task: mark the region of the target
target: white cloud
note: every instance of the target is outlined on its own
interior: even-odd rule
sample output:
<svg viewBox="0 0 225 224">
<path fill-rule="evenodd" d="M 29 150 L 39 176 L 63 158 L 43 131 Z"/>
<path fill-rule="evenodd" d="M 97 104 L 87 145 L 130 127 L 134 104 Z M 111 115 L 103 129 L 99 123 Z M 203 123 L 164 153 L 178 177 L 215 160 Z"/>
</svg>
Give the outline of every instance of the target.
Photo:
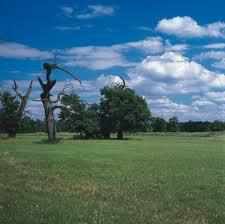
<svg viewBox="0 0 225 224">
<path fill-rule="evenodd" d="M 130 84 L 135 88 L 137 88 L 145 94 L 147 93 L 150 94 L 176 94 L 180 93 L 184 94 L 191 93 L 204 92 L 210 89 L 217 88 L 225 88 L 225 75 L 216 73 L 208 70 L 201 65 L 193 61 L 192 61 L 178 53 L 172 52 L 167 52 L 159 56 L 149 56 L 144 59 L 135 69 L 130 69 L 128 75 L 130 78 Z"/>
<path fill-rule="evenodd" d="M 42 51 L 38 49 L 27 46 L 22 44 L 11 42 L 7 43 L 5 43 L 0 45 L 0 57 L 10 58 L 27 59 L 45 59 L 52 58 L 53 56 L 53 54 L 51 52 L 47 51 Z"/>
<path fill-rule="evenodd" d="M 200 120 L 204 121 L 209 120 L 213 121 L 214 120 L 224 120 L 225 118 L 225 111 L 221 108 L 223 108 L 223 104 L 215 104 L 215 103 L 205 99 L 199 99 L 194 101 L 190 104 L 177 103 L 166 96 L 162 96 L 158 98 L 147 98 L 147 101 L 149 105 L 154 116 L 159 116 L 163 117 L 168 120 L 170 118 L 174 116 L 178 117 L 180 121 L 196 120 L 196 121 Z"/>
<path fill-rule="evenodd" d="M 74 12 L 74 11 L 73 7 L 65 6 L 61 6 L 61 8 L 60 8 L 65 16 L 70 17 L 72 17 L 72 15 Z"/>
<path fill-rule="evenodd" d="M 208 100 L 200 99 L 197 100 L 192 103 L 193 107 L 194 106 L 204 107 L 215 106 L 215 103 Z"/>
<path fill-rule="evenodd" d="M 130 51 L 135 50 L 141 51 L 146 54 L 152 54 L 161 53 L 168 50 L 181 51 L 185 51 L 188 47 L 187 45 L 183 44 L 172 45 L 169 41 L 164 41 L 159 37 L 150 37 L 140 41 L 131 42 L 109 46 L 94 46 L 76 47 L 68 49 L 64 51 L 60 58 L 64 60 L 65 64 L 68 66 L 79 66 L 84 67 L 95 70 L 105 69 L 110 68 L 115 66 L 126 67 L 135 66 L 137 62 L 131 62 L 126 58 L 126 54 Z"/>
<path fill-rule="evenodd" d="M 225 51 L 216 51 L 213 50 L 209 51 L 203 52 L 195 56 L 194 55 L 194 59 L 198 59 L 200 60 L 207 59 L 216 60 L 216 62 L 212 63 L 212 67 L 220 69 L 225 69 Z"/>
<path fill-rule="evenodd" d="M 205 93 L 205 97 L 210 100 L 216 102 L 221 102 L 225 103 L 225 91 L 220 92 L 218 91 L 214 92 L 216 91 L 213 91 Z"/>
<path fill-rule="evenodd" d="M 198 108 L 196 107 L 192 107 L 192 105 L 188 105 L 180 103 L 177 103 L 170 99 L 166 96 L 162 96 L 158 98 L 147 98 L 147 101 L 149 105 L 154 116 L 159 116 L 164 118 L 167 120 L 172 117 L 175 116 L 181 121 L 187 120 L 187 117 L 190 117 L 190 114 L 197 114 L 198 110 Z"/>
<path fill-rule="evenodd" d="M 225 51 L 216 51 L 213 50 L 209 51 L 203 52 L 199 54 L 194 57 L 196 59 L 201 59 L 199 60 L 206 59 L 212 59 L 219 60 L 225 58 Z"/>
<path fill-rule="evenodd" d="M 203 46 L 203 48 L 210 49 L 221 49 L 225 48 L 225 43 L 215 43 L 211 44 L 208 44 Z"/>
<path fill-rule="evenodd" d="M 90 46 L 86 47 L 77 47 L 69 49 L 64 52 L 65 54 L 61 58 L 65 60 L 65 65 L 70 66 L 76 66 L 85 67 L 94 70 L 98 70 L 105 69 L 116 66 L 126 67 L 131 65 L 123 56 L 119 51 L 113 48 L 109 47 L 101 47 Z"/>
<path fill-rule="evenodd" d="M 225 28 L 225 23 L 221 22 L 217 22 L 209 24 L 207 24 L 202 26 L 198 24 L 195 20 L 190 17 L 186 16 L 182 17 L 178 16 L 170 19 L 163 19 L 158 22 L 156 29 L 158 31 L 166 34 L 173 35 L 184 38 L 205 37 L 224 38 L 225 36 L 224 32 Z"/>
<path fill-rule="evenodd" d="M 165 43 L 165 51 L 172 51 L 179 52 L 183 52 L 189 49 L 189 46 L 186 44 L 171 44 L 169 40 L 166 40 Z"/>
<path fill-rule="evenodd" d="M 225 58 L 224 58 L 220 61 L 216 62 L 212 64 L 213 67 L 221 69 L 225 69 Z"/>
<path fill-rule="evenodd" d="M 80 19 L 89 19 L 97 17 L 106 16 L 110 16 L 114 14 L 115 10 L 115 8 L 111 6 L 95 5 L 88 5 L 88 9 L 84 12 L 77 15 L 77 18 Z"/>
</svg>

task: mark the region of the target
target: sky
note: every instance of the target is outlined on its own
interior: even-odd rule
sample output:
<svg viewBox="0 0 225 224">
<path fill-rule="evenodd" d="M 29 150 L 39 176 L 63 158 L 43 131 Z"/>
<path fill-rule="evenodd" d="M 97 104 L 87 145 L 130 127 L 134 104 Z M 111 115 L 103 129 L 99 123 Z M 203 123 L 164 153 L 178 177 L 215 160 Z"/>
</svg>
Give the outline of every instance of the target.
<svg viewBox="0 0 225 224">
<path fill-rule="evenodd" d="M 0 41 L 0 88 L 11 90 L 12 81 L 16 80 L 21 92 L 26 91 L 30 81 L 33 80 L 33 91 L 27 107 L 30 116 L 34 118 L 43 118 L 43 110 L 41 102 L 33 101 L 40 98 L 41 89 L 36 76 L 40 75 L 44 80 L 45 74 L 42 66 L 43 62 L 55 62 L 76 74 L 82 81 L 83 87 L 64 73 L 55 70 L 52 77 L 58 81 L 53 90 L 53 95 L 57 95 L 66 83 L 72 83 L 78 94 L 84 99 L 91 103 L 98 102 L 100 98 L 99 89 L 106 85 L 110 85 L 121 80 L 119 76 L 123 77 L 128 85 L 145 98 L 153 115 L 162 117 L 168 120 L 171 116 L 176 116 L 182 121 L 195 120 L 209 121 L 218 120 L 225 120 L 225 16 L 224 12 L 225 1 L 221 0 L 208 1 L 178 0 L 145 0 L 133 1 L 123 0 L 107 1 L 41 0 L 37 1 L 33 0 L 0 0 Z"/>
</svg>

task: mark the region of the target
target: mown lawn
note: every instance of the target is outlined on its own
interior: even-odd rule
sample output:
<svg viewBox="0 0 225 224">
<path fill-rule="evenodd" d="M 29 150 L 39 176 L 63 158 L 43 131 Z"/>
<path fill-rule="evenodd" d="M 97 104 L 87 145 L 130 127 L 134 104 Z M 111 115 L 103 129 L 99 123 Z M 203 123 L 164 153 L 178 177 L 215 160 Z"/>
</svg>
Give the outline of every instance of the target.
<svg viewBox="0 0 225 224">
<path fill-rule="evenodd" d="M 14 224 L 19 223 L 24 224 L 45 223 L 49 224 L 103 223 L 135 223 L 174 224 L 178 223 L 187 224 L 201 224 L 205 223 L 220 224 L 225 224 L 225 135 L 165 135 L 160 136 L 144 134 L 128 136 L 128 140 L 121 141 L 113 140 L 73 140 L 69 134 L 62 134 L 63 139 L 59 144 L 49 145 L 42 141 L 46 136 L 42 134 L 18 135 L 17 139 L 0 140 L 0 223 L 7 224 Z"/>
</svg>

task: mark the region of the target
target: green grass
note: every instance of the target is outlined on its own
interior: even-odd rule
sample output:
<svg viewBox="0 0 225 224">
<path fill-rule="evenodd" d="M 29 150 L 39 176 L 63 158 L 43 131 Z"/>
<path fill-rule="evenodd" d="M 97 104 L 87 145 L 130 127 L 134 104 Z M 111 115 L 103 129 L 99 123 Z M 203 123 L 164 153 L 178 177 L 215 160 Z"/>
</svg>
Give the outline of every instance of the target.
<svg viewBox="0 0 225 224">
<path fill-rule="evenodd" d="M 72 140 L 70 135 L 65 133 L 61 136 L 63 140 L 58 144 L 44 144 L 42 140 L 47 136 L 43 134 L 34 134 L 18 135 L 17 139 L 0 140 L 0 223 L 6 224 L 19 223 L 23 224 L 44 223 L 48 224 L 104 223 L 119 223 L 124 224 L 129 223 L 180 224 L 201 224 L 205 223 L 220 224 L 225 224 L 225 135 L 198 134 L 158 135 L 141 134 L 128 136 L 128 140 L 121 141 L 113 140 Z"/>
</svg>

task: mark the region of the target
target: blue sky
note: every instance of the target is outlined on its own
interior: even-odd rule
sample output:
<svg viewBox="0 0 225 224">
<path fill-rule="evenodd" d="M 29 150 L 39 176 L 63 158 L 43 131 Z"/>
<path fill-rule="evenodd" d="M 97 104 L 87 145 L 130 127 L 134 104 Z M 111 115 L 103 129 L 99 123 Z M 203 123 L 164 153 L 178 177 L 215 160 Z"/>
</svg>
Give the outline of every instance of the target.
<svg viewBox="0 0 225 224">
<path fill-rule="evenodd" d="M 0 0 L 0 39 L 7 41 L 0 45 L 0 83 L 3 88 L 11 88 L 11 80 L 17 80 L 21 91 L 25 90 L 30 80 L 34 79 L 34 86 L 31 99 L 27 109 L 32 117 L 43 117 L 42 105 L 31 100 L 39 98 L 41 90 L 37 81 L 37 74 L 41 74 L 44 78 L 42 63 L 46 61 L 54 61 L 54 53 L 58 63 L 72 71 L 83 81 L 84 89 L 74 82 L 75 87 L 81 96 L 90 102 L 99 101 L 99 88 L 119 81 L 118 75 L 124 77 L 128 85 L 133 88 L 146 99 L 153 114 L 167 119 L 176 115 L 181 121 L 191 120 L 225 120 L 225 19 L 224 11 L 225 1 L 176 1 L 134 1 L 65 1 L 61 0 L 43 1 L 24 1 Z M 53 76 L 58 80 L 53 92 L 55 95 L 69 81 L 69 77 L 61 72 L 55 71 Z"/>
</svg>

